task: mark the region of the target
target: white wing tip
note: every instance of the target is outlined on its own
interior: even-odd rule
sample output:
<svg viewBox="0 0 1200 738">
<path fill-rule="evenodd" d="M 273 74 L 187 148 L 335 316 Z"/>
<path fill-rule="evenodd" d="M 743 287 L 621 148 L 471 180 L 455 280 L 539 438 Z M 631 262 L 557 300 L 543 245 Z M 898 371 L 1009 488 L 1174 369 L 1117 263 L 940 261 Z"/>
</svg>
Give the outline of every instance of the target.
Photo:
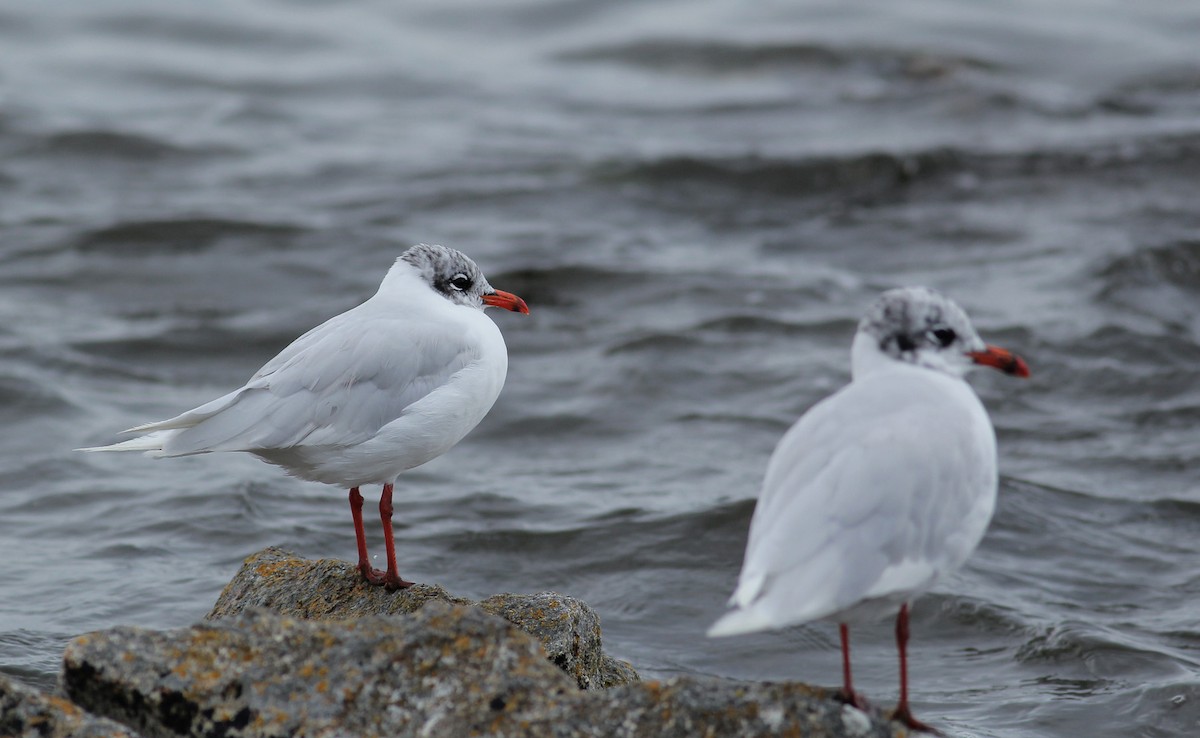
<svg viewBox="0 0 1200 738">
<path fill-rule="evenodd" d="M 712 625 L 705 634 L 709 637 L 724 637 L 744 634 L 766 630 L 775 629 L 777 625 L 761 613 L 753 610 L 746 610 L 738 609 L 727 613 Z"/>
<path fill-rule="evenodd" d="M 105 446 L 76 448 L 75 451 L 88 452 L 113 452 L 142 451 L 154 456 L 163 456 L 164 433 L 153 433 L 148 435 L 135 438 Z"/>
<path fill-rule="evenodd" d="M 168 425 L 170 421 L 155 421 L 143 424 L 120 431 L 121 434 L 138 433 L 146 433 L 164 429 L 164 426 L 168 428 L 173 426 Z"/>
</svg>

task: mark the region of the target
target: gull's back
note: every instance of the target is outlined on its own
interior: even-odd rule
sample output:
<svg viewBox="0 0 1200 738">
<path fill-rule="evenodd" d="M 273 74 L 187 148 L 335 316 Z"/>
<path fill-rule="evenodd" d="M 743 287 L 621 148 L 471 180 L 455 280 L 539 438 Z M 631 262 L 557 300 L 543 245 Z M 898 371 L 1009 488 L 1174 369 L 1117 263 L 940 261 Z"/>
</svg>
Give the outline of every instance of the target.
<svg viewBox="0 0 1200 738">
<path fill-rule="evenodd" d="M 730 604 L 743 608 L 728 617 L 744 619 L 747 631 L 837 616 L 841 620 L 872 616 L 932 586 L 939 577 L 961 565 L 981 539 L 995 505 L 996 457 L 994 433 L 981 402 L 963 379 L 896 361 L 893 365 L 856 380 L 812 408 L 785 435 L 772 456 L 752 524 L 742 574 Z"/>
</svg>

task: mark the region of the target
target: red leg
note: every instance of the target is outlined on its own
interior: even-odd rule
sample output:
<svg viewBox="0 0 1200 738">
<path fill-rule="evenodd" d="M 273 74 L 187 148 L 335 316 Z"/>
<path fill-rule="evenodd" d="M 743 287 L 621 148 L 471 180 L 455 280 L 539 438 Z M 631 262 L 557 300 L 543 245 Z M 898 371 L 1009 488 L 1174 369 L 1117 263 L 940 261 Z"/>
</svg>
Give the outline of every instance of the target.
<svg viewBox="0 0 1200 738">
<path fill-rule="evenodd" d="M 382 493 L 379 508 L 383 529 L 387 560 L 387 571 L 383 579 L 384 586 L 389 590 L 403 589 L 412 586 L 413 582 L 404 580 L 398 575 L 392 525 L 393 508 L 392 504 L 393 484 L 385 484 Z"/>
<path fill-rule="evenodd" d="M 378 585 L 384 583 L 384 573 L 371 567 L 368 556 L 362 514 L 363 498 L 358 487 L 349 489 L 349 499 L 355 531 L 359 559 L 358 568 L 368 583 Z"/>
<path fill-rule="evenodd" d="M 909 729 L 940 735 L 937 730 L 913 717 L 908 704 L 907 659 L 906 649 L 909 637 L 908 616 L 908 604 L 904 603 L 901 607 L 896 623 L 896 639 L 899 655 L 900 677 L 900 693 L 899 702 L 890 719 L 904 723 Z"/>
<path fill-rule="evenodd" d="M 867 702 L 863 696 L 853 690 L 849 643 L 849 633 L 847 624 L 839 623 L 839 629 L 843 662 L 843 688 L 838 696 L 843 702 L 861 710 L 866 710 L 868 706 Z"/>
</svg>

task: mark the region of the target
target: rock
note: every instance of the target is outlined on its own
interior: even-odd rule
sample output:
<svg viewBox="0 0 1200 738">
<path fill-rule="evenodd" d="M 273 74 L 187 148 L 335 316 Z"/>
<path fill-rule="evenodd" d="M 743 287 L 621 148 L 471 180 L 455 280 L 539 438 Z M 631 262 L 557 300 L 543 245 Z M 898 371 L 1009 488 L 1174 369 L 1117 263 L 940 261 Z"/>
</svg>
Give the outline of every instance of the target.
<svg viewBox="0 0 1200 738">
<path fill-rule="evenodd" d="M 498 594 L 477 603 L 482 609 L 507 620 L 540 641 L 552 662 L 574 679 L 581 689 L 596 688 L 613 685 L 605 684 L 604 657 L 601 648 L 601 630 L 598 616 L 588 605 L 574 598 L 545 592 L 531 595 Z M 632 680 L 638 680 L 635 671 Z"/>
<path fill-rule="evenodd" d="M 545 659 L 537 642 L 511 624 L 473 608 L 433 601 L 406 618 L 367 616 L 355 620 L 305 621 L 257 610 L 216 622 L 165 632 L 126 627 L 76 638 L 66 649 L 60 686 L 78 705 L 135 727 L 147 736 L 520 735 L 524 725 L 543 719 L 559 694 L 579 692 L 570 679 Z"/>
<path fill-rule="evenodd" d="M 605 688 L 639 679 L 632 665 L 603 654 L 599 617 L 587 604 L 574 598 L 547 592 L 530 595 L 499 594 L 478 603 L 451 595 L 440 586 L 421 584 L 393 593 L 366 583 L 351 563 L 335 560 L 305 560 L 274 546 L 249 556 L 231 582 L 225 587 L 206 619 L 218 620 L 259 607 L 296 618 L 315 620 L 344 619 L 376 615 L 392 615 L 415 612 L 433 600 L 462 605 L 476 605 L 511 622 L 540 640 L 550 660 L 573 678 L 581 689 Z"/>
<path fill-rule="evenodd" d="M 750 738 L 773 736 L 803 736 L 807 738 L 890 738 L 909 735 L 904 726 L 888 722 L 881 712 L 866 713 L 842 704 L 829 691 L 799 683 L 745 683 L 678 677 L 662 682 L 645 682 L 620 686 L 604 693 L 604 700 L 589 720 L 592 724 L 611 726 L 612 732 L 587 735 L 650 736 L 657 738 L 721 738 L 727 736 Z"/>
<path fill-rule="evenodd" d="M 308 560 L 276 547 L 269 547 L 246 558 L 237 574 L 222 591 L 206 619 L 217 620 L 257 608 L 265 608 L 281 614 L 308 620 L 346 619 L 372 615 L 390 615 L 415 612 L 430 600 L 464 605 L 473 604 L 470 600 L 453 596 L 437 585 L 417 584 L 407 589 L 393 592 L 366 583 L 355 567 L 348 562 L 330 559 Z"/>
<path fill-rule="evenodd" d="M 611 687 L 640 681 L 641 677 L 629 662 L 605 656 L 600 673 L 599 684 L 600 688 L 607 689 Z"/>
<path fill-rule="evenodd" d="M 0 674 L 0 736 L 7 738 L 138 738 L 137 734 L 117 722 L 90 714 L 64 698 L 48 695 L 23 686 Z"/>
<path fill-rule="evenodd" d="M 802 735 L 812 738 L 882 738 L 905 734 L 902 728 L 886 723 L 879 713 L 866 714 L 841 705 L 822 690 L 797 684 L 754 684 L 678 678 L 663 682 L 633 682 L 606 690 L 581 691 L 569 677 L 545 659 L 538 641 L 512 624 L 479 608 L 432 601 L 410 615 L 335 621 L 307 621 L 258 610 L 168 633 L 123 627 L 76 638 L 65 651 L 61 686 L 80 706 L 136 727 L 147 736 L 202 736 L 209 738 L 285 736 L 481 736 L 537 738 L 777 736 Z"/>
<path fill-rule="evenodd" d="M 285 736 L 482 736 L 534 738 L 789 736 L 816 738 L 885 738 L 906 733 L 875 711 L 868 714 L 842 705 L 824 690 L 797 684 L 754 684 L 682 677 L 642 683 L 631 665 L 602 654 L 600 618 L 583 601 L 553 593 L 495 595 L 477 603 L 425 584 L 394 593 L 364 584 L 354 566 L 341 561 L 307 561 L 274 547 L 250 556 L 201 625 L 165 632 L 125 627 L 78 637 L 66 649 L 59 687 L 75 704 L 36 693 L 22 694 L 0 682 L 0 736 L 136 736 L 192 736 L 208 738 L 261 738 Z M 80 707 L 105 717 L 88 716 Z"/>
</svg>

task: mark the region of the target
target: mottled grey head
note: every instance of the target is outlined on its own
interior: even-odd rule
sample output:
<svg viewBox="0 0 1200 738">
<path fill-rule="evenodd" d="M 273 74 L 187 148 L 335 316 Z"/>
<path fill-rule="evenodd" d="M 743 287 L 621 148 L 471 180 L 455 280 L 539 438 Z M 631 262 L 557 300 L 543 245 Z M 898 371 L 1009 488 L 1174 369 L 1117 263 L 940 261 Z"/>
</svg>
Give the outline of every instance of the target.
<svg viewBox="0 0 1200 738">
<path fill-rule="evenodd" d="M 436 291 L 454 303 L 483 308 L 482 295 L 494 291 L 474 261 L 458 250 L 439 245 L 419 244 L 408 249 L 400 258 L 417 269 L 422 277 Z"/>
<path fill-rule="evenodd" d="M 973 362 L 971 354 L 984 351 L 988 348 L 975 330 L 965 312 L 953 301 L 933 290 L 923 287 L 909 287 L 886 291 L 868 310 L 860 322 L 858 331 L 870 337 L 878 351 L 892 359 L 959 374 L 963 373 Z"/>
<path fill-rule="evenodd" d="M 490 285 L 474 261 L 458 250 L 440 245 L 419 244 L 410 248 L 401 255 L 400 260 L 409 264 L 417 270 L 421 277 L 437 292 L 453 303 L 483 309 L 489 306 L 496 306 L 517 312 L 528 313 L 528 309 L 523 300 L 509 293 L 497 290 Z"/>
<path fill-rule="evenodd" d="M 984 343 L 975 330 L 965 312 L 953 301 L 933 290 L 923 287 L 909 287 L 887 291 L 870 307 L 860 322 L 852 353 L 853 374 L 857 376 L 895 361 L 905 362 L 961 376 L 973 365 L 989 366 L 1008 374 L 1023 377 L 1029 377 L 1029 368 L 1021 358 L 1002 348 Z"/>
</svg>

